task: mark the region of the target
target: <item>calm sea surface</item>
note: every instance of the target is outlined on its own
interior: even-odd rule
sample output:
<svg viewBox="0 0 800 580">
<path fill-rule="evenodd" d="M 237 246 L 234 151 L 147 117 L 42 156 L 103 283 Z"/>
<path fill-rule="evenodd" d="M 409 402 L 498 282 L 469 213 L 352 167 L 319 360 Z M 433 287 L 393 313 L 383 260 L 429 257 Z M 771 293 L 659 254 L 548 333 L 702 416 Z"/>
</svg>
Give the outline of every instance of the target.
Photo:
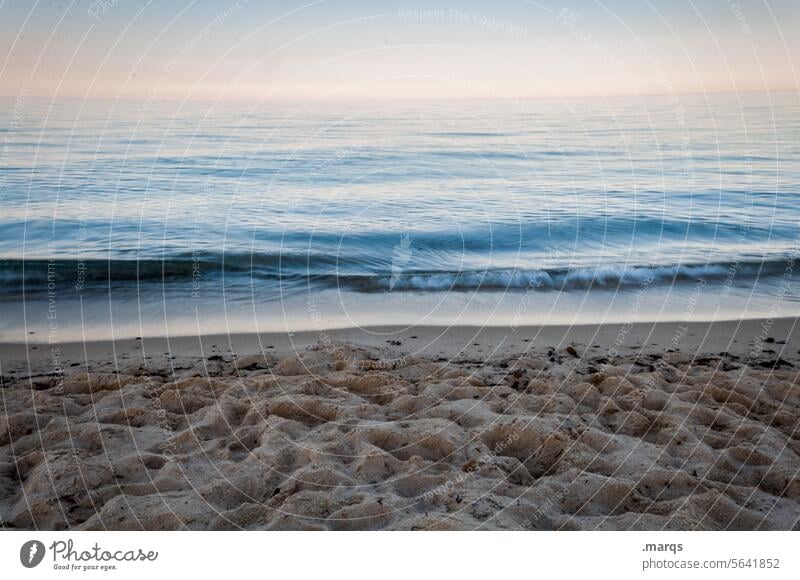
<svg viewBox="0 0 800 580">
<path fill-rule="evenodd" d="M 380 324 L 503 324 L 595 322 L 606 320 L 707 319 L 798 314 L 800 234 L 800 99 L 793 93 L 750 94 L 545 101 L 263 104 L 3 98 L 0 110 L 0 339 L 45 338 L 55 322 L 60 338 L 254 330 L 301 329 Z"/>
</svg>

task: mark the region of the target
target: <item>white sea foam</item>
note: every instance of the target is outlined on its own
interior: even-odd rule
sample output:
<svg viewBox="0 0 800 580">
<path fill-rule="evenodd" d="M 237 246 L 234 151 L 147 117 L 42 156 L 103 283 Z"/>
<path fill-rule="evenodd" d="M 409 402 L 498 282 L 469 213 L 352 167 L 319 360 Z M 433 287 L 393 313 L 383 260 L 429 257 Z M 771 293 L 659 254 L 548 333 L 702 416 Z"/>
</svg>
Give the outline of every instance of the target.
<svg viewBox="0 0 800 580">
<path fill-rule="evenodd" d="M 730 266 L 726 264 L 705 265 L 677 265 L 650 267 L 644 266 L 606 266 L 594 268 L 581 268 L 565 270 L 524 269 L 509 269 L 478 272 L 455 272 L 407 275 L 394 277 L 380 276 L 366 279 L 359 278 L 358 288 L 365 291 L 395 290 L 434 291 L 481 289 L 541 289 L 558 290 L 581 289 L 596 287 L 607 288 L 637 286 L 706 279 L 721 279 L 729 274 Z M 741 269 L 740 274 L 745 277 L 758 271 L 754 264 Z"/>
</svg>

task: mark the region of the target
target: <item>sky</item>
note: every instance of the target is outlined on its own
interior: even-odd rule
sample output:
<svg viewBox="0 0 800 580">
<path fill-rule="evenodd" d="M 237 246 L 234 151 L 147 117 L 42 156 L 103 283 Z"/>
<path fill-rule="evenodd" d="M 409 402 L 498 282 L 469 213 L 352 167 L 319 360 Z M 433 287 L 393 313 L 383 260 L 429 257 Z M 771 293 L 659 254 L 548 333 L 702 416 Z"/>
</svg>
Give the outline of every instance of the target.
<svg viewBox="0 0 800 580">
<path fill-rule="evenodd" d="M 0 0 L 0 95 L 166 99 L 260 100 L 495 98 L 578 97 L 732 91 L 799 90 L 800 51 L 800 0 L 499 0 L 438 2 L 427 0 L 264 0 Z"/>
</svg>

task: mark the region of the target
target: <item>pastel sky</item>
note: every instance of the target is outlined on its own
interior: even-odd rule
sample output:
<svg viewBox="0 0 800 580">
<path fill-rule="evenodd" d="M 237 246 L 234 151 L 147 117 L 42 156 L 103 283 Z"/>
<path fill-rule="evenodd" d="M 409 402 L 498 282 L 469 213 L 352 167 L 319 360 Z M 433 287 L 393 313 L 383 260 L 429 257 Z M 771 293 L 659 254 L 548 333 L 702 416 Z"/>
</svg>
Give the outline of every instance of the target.
<svg viewBox="0 0 800 580">
<path fill-rule="evenodd" d="M 798 89 L 800 6 L 799 0 L 510 0 L 437 2 L 429 0 L 368 1 L 364 0 L 185 0 L 0 0 L 0 95 L 28 94 L 45 96 L 224 99 L 515 98 Z"/>
</svg>

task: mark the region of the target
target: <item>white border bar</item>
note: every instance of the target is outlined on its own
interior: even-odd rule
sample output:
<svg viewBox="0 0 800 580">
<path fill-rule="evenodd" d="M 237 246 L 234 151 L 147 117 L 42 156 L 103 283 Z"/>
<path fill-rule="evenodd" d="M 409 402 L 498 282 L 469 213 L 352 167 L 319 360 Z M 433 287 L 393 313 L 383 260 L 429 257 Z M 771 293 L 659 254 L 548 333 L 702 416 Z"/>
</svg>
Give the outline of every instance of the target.
<svg viewBox="0 0 800 580">
<path fill-rule="evenodd" d="M 358 579 L 475 578 L 575 578 L 582 573 L 585 578 L 753 578 L 799 578 L 798 536 L 791 532 L 354 532 L 74 532 L 48 533 L 7 531 L 0 533 L 0 568 L 5 578 L 112 578 L 117 579 L 217 577 L 242 579 L 261 578 L 288 580 L 293 578 Z M 20 561 L 20 548 L 29 540 L 38 540 L 46 546 L 45 558 L 34 568 L 25 568 Z M 99 562 L 93 558 L 94 548 L 122 558 L 126 551 L 159 552 L 154 561 Z M 113 565 L 114 570 L 83 570 L 84 565 L 96 566 Z M 67 541 L 72 540 L 74 554 L 65 560 Z M 82 551 L 89 552 L 89 561 L 77 561 Z"/>
</svg>

